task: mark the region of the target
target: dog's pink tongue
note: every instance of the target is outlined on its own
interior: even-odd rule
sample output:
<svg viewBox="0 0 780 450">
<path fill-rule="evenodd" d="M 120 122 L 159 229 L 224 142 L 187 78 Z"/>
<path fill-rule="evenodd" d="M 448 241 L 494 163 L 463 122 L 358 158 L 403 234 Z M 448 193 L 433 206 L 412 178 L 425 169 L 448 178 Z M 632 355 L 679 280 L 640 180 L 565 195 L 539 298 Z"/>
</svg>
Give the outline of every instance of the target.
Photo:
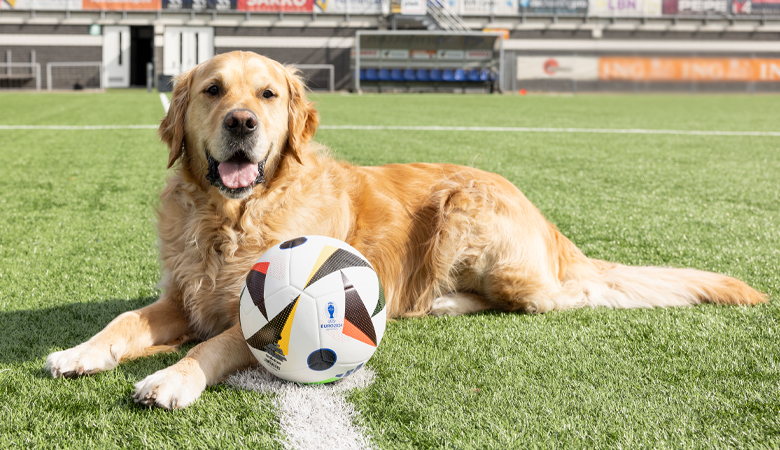
<svg viewBox="0 0 780 450">
<path fill-rule="evenodd" d="M 230 188 L 241 188 L 251 185 L 256 179 L 259 173 L 258 169 L 258 165 L 247 162 L 241 163 L 223 162 L 218 165 L 218 170 L 222 181 L 224 185 Z"/>
</svg>

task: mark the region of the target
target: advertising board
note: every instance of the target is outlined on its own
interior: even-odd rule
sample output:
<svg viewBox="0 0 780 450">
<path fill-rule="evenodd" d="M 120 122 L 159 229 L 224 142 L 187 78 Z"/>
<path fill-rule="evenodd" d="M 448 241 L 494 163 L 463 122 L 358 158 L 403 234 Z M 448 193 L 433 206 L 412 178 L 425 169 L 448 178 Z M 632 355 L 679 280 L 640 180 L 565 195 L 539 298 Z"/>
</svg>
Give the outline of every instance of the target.
<svg viewBox="0 0 780 450">
<path fill-rule="evenodd" d="M 207 10 L 226 11 L 235 10 L 237 7 L 236 0 L 162 0 L 162 6 L 163 10 L 191 10 L 198 11 Z"/>
<path fill-rule="evenodd" d="M 82 0 L 82 10 L 103 10 L 122 11 L 141 10 L 148 11 L 161 9 L 161 0 Z"/>
<path fill-rule="evenodd" d="M 588 10 L 588 0 L 520 0 L 519 4 L 522 10 L 532 13 L 539 13 L 568 14 L 585 14 Z"/>
<path fill-rule="evenodd" d="M 437 54 L 435 50 L 411 50 L 410 55 L 412 60 L 432 60 L 436 59 Z"/>
<path fill-rule="evenodd" d="M 780 15 L 780 0 L 731 0 L 731 13 L 738 15 L 765 14 Z"/>
<path fill-rule="evenodd" d="M 663 0 L 662 7 L 662 13 L 665 15 L 684 14 L 682 15 L 722 14 L 727 14 L 729 9 L 729 0 Z"/>
<path fill-rule="evenodd" d="M 518 0 L 458 0 L 458 5 L 454 7 L 459 9 L 453 9 L 463 15 L 517 15 L 519 10 Z"/>
<path fill-rule="evenodd" d="M 660 16 L 662 11 L 661 0 L 590 0 L 588 11 L 589 15 L 606 17 L 619 16 Z"/>
<path fill-rule="evenodd" d="M 401 0 L 401 14 L 406 15 L 426 15 L 426 0 Z"/>
<path fill-rule="evenodd" d="M 599 79 L 604 81 L 613 80 L 622 80 L 647 82 L 660 81 L 735 82 L 747 82 L 780 81 L 780 59 L 724 58 L 654 58 L 632 57 L 601 57 L 599 61 Z"/>
<path fill-rule="evenodd" d="M 409 58 L 409 50 L 405 49 L 388 49 L 386 50 L 381 50 L 380 55 L 381 59 L 394 60 L 405 60 Z"/>
<path fill-rule="evenodd" d="M 599 75 L 599 62 L 597 57 L 584 57 L 556 56 L 552 57 L 542 56 L 523 56 L 517 58 L 517 80 L 524 80 L 557 79 L 578 80 L 597 80 Z"/>
<path fill-rule="evenodd" d="M 276 12 L 312 12 L 313 10 L 314 0 L 237 0 L 237 8 L 239 11 Z"/>
<path fill-rule="evenodd" d="M 0 9 L 31 10 L 67 10 L 74 11 L 82 9 L 82 0 L 2 0 L 0 3 Z"/>
<path fill-rule="evenodd" d="M 355 14 L 382 14 L 382 0 L 315 0 L 314 5 L 317 13 L 321 13 L 344 14 L 348 13 Z"/>
</svg>

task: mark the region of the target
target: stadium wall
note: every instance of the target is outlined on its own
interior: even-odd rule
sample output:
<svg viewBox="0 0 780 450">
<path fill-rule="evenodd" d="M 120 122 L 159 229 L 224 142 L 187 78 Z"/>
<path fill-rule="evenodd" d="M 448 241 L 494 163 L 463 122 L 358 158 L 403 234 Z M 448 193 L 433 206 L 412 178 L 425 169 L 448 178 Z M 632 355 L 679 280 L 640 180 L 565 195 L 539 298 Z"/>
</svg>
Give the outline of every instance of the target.
<svg viewBox="0 0 780 450">
<path fill-rule="evenodd" d="M 50 25 L 0 24 L 0 62 L 8 62 L 10 55 L 10 61 L 14 63 L 23 63 L 36 62 L 41 64 L 41 86 L 45 88 L 47 82 L 46 73 L 46 63 L 53 62 L 87 62 L 102 61 L 102 40 L 98 37 L 88 35 L 88 26 L 80 25 Z M 0 88 L 14 87 L 28 89 L 35 89 L 35 80 L 31 77 L 20 77 L 29 72 L 28 68 L 11 67 L 11 77 L 3 76 L 8 74 L 8 69 L 0 65 Z M 85 82 L 80 75 L 86 75 L 86 71 L 80 74 L 75 74 L 60 81 L 65 85 L 72 86 L 77 82 Z"/>
<path fill-rule="evenodd" d="M 46 62 L 89 62 L 102 60 L 103 36 L 90 35 L 90 26 L 98 25 L 154 26 L 154 83 L 163 72 L 164 34 L 168 27 L 197 26 L 213 29 L 213 52 L 217 54 L 239 49 L 254 51 L 287 64 L 334 64 L 336 89 L 351 89 L 350 53 L 357 30 L 386 30 L 390 24 L 385 16 L 317 16 L 305 14 L 244 14 L 219 15 L 204 13 L 103 12 L 78 16 L 57 12 L 13 14 L 3 11 L 0 15 L 0 62 L 5 62 L 9 54 L 13 62 L 30 62 L 32 51 L 42 68 L 41 86 L 46 87 Z M 585 82 L 557 79 L 517 80 L 517 59 L 528 56 L 549 57 L 651 56 L 780 58 L 780 19 L 765 18 L 751 22 L 722 19 L 687 19 L 678 23 L 676 18 L 652 21 L 642 18 L 612 18 L 608 20 L 542 17 L 524 19 L 516 17 L 509 18 L 471 17 L 465 21 L 472 29 L 495 28 L 508 30 L 509 38 L 505 43 L 505 86 L 517 89 L 567 91 L 640 90 L 718 90 L 778 91 L 778 83 L 697 83 L 659 83 L 612 81 Z M 13 87 L 34 88 L 34 80 L 15 80 Z M 0 67 L 0 87 L 11 87 L 8 79 L 2 79 L 7 70 Z M 78 79 L 61 80 L 60 85 L 72 86 Z M 22 69 L 13 68 L 12 74 L 22 73 Z"/>
<path fill-rule="evenodd" d="M 260 28 L 215 27 L 215 54 L 224 53 L 236 50 L 244 50 L 253 51 L 285 64 L 333 64 L 335 73 L 335 90 L 351 89 L 350 50 L 354 45 L 356 28 L 312 28 L 308 27 Z"/>
</svg>

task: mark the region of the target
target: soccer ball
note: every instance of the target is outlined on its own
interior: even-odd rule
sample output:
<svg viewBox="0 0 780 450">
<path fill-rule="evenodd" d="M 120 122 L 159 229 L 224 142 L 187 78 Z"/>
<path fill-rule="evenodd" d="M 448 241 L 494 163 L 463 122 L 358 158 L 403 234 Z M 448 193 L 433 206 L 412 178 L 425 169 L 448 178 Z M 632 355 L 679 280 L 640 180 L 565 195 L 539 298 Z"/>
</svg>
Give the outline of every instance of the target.
<svg viewBox="0 0 780 450">
<path fill-rule="evenodd" d="M 301 383 L 327 383 L 347 377 L 358 370 L 374 353 L 382 338 L 386 323 L 385 299 L 381 283 L 371 264 L 356 250 L 341 240 L 320 236 L 306 236 L 287 241 L 268 250 L 257 260 L 246 279 L 240 298 L 240 322 L 243 335 L 253 354 L 264 367 L 279 378 Z"/>
</svg>

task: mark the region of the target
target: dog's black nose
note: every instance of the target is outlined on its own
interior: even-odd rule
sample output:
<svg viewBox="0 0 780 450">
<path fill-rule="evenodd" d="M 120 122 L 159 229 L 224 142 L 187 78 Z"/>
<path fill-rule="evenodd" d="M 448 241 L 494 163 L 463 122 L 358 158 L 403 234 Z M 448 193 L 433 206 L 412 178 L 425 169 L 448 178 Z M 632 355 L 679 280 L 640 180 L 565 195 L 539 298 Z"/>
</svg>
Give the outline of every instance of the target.
<svg viewBox="0 0 780 450">
<path fill-rule="evenodd" d="M 252 133 L 257 129 L 258 121 L 257 116 L 252 111 L 244 109 L 239 109 L 228 112 L 223 122 L 224 128 L 233 134 L 240 135 L 247 135 Z"/>
</svg>

